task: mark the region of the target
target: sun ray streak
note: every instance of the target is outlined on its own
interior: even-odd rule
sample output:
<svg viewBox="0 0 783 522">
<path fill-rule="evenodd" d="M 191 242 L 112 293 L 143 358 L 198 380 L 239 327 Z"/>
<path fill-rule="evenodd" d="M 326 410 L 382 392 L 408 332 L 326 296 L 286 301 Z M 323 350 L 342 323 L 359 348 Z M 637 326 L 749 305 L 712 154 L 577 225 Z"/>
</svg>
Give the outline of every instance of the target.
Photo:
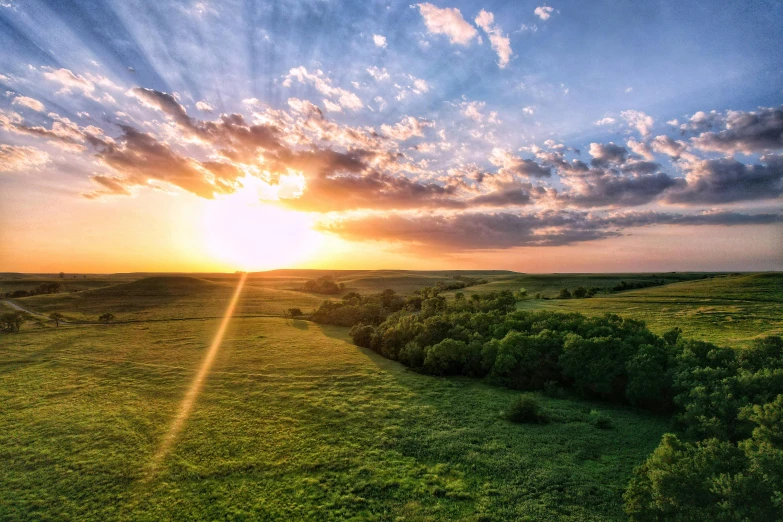
<svg viewBox="0 0 783 522">
<path fill-rule="evenodd" d="M 170 451 L 177 438 L 183 429 L 186 422 L 200 393 L 202 386 L 208 375 L 221 344 L 228 325 L 232 317 L 237 303 L 247 277 L 247 273 L 242 273 L 234 293 L 217 332 L 209 349 L 200 367 L 180 405 L 177 414 L 173 420 L 158 450 L 152 460 L 148 478 L 154 477 L 165 458 Z"/>
</svg>

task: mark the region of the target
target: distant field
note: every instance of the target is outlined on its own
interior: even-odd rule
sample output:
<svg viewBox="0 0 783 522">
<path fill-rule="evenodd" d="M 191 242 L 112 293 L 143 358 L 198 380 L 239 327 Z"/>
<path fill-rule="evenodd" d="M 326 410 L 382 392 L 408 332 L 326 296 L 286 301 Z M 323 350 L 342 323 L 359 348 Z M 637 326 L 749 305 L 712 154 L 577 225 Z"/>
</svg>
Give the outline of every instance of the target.
<svg viewBox="0 0 783 522">
<path fill-rule="evenodd" d="M 675 326 L 682 328 L 685 336 L 712 342 L 720 345 L 742 347 L 749 345 L 754 338 L 765 335 L 783 335 L 783 273 L 766 273 L 764 274 L 732 275 L 630 291 L 609 295 L 602 295 L 589 299 L 551 300 L 529 300 L 519 304 L 520 308 L 543 308 L 567 311 L 576 311 L 590 315 L 612 313 L 645 321 L 654 332 L 661 333 Z"/>
<path fill-rule="evenodd" d="M 540 398 L 554 421 L 546 425 L 512 425 L 499 416 L 517 394 L 468 379 L 439 379 L 408 372 L 400 366 L 351 345 L 343 330 L 276 318 L 240 318 L 233 321 L 190 420 L 158 476 L 145 482 L 148 466 L 217 327 L 218 320 L 182 320 L 28 329 L 19 334 L 4 336 L 0 348 L 0 520 L 126 520 L 247 519 L 508 520 L 512 519 L 623 520 L 621 495 L 632 469 L 656 446 L 667 425 L 662 419 L 623 408 Z M 600 431 L 586 421 L 589 408 L 599 408 L 612 418 L 615 428 Z"/>
</svg>

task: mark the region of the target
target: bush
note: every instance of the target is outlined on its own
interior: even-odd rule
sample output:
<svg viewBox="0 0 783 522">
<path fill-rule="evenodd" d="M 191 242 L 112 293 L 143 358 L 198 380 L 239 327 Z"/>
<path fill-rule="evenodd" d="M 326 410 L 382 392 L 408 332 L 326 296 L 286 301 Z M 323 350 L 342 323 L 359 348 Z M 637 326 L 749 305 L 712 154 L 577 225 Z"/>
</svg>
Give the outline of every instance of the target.
<svg viewBox="0 0 783 522">
<path fill-rule="evenodd" d="M 600 412 L 596 410 L 591 410 L 589 414 L 588 419 L 589 423 L 596 427 L 600 429 L 609 429 L 612 427 L 612 423 L 611 418 Z"/>
<path fill-rule="evenodd" d="M 113 314 L 109 313 L 106 313 L 99 316 L 98 321 L 102 323 L 107 324 L 113 320 L 115 318 Z"/>
<path fill-rule="evenodd" d="M 522 395 L 513 402 L 506 414 L 506 418 L 510 421 L 516 423 L 541 423 L 545 421 L 545 417 L 541 411 L 541 407 L 536 399 L 529 395 Z"/>
</svg>

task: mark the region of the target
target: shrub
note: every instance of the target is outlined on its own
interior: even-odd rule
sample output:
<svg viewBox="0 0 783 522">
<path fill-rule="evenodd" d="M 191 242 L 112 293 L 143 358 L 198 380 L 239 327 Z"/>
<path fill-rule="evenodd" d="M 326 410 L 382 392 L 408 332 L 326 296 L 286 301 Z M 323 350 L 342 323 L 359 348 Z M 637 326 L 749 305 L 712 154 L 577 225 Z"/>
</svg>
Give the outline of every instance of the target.
<svg viewBox="0 0 783 522">
<path fill-rule="evenodd" d="M 375 331 L 374 327 L 369 325 L 356 325 L 350 329 L 350 335 L 354 343 L 358 346 L 366 348 L 370 348 Z"/>
<path fill-rule="evenodd" d="M 570 299 L 572 296 L 570 292 L 567 288 L 562 288 L 558 296 L 559 299 Z"/>
<path fill-rule="evenodd" d="M 596 410 L 591 410 L 589 414 L 588 419 L 589 423 L 596 427 L 600 429 L 609 429 L 612 427 L 612 423 L 611 418 L 600 412 Z"/>
<path fill-rule="evenodd" d="M 113 320 L 114 320 L 114 315 L 110 313 L 106 313 L 99 316 L 98 320 L 102 323 L 107 324 Z"/>
<path fill-rule="evenodd" d="M 541 407 L 536 399 L 529 395 L 522 395 L 513 402 L 506 414 L 506 418 L 510 421 L 516 423 L 544 423 L 545 417 L 541 411 Z"/>
</svg>

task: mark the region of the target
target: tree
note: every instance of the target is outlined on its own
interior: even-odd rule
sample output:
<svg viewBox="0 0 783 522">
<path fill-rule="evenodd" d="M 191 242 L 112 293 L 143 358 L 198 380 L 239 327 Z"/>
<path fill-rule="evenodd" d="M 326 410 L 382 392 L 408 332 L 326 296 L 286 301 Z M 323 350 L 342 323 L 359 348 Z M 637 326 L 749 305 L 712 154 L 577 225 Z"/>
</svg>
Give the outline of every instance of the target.
<svg viewBox="0 0 783 522">
<path fill-rule="evenodd" d="M 107 324 L 113 320 L 115 318 L 113 314 L 109 313 L 105 313 L 98 317 L 99 322 L 104 323 L 102 324 Z"/>
<path fill-rule="evenodd" d="M 558 296 L 559 299 L 570 299 L 572 296 L 568 289 L 566 288 L 562 288 Z"/>
<path fill-rule="evenodd" d="M 64 318 L 64 317 L 61 313 L 57 312 L 54 312 L 49 315 L 50 319 L 55 322 L 56 327 L 59 327 L 60 323 Z"/>
<path fill-rule="evenodd" d="M 0 331 L 10 333 L 19 332 L 20 329 L 23 323 L 31 317 L 28 313 L 21 311 L 14 312 L 9 312 L 5 313 L 0 316 Z"/>
<path fill-rule="evenodd" d="M 585 287 L 581 286 L 579 286 L 574 290 L 573 295 L 574 297 L 579 298 L 584 298 L 588 295 L 588 291 Z"/>
<path fill-rule="evenodd" d="M 295 318 L 303 315 L 303 314 L 300 308 L 289 308 L 287 311 L 287 315 L 292 318 Z"/>
<path fill-rule="evenodd" d="M 64 274 L 65 273 L 61 272 L 59 274 L 60 279 L 64 279 Z"/>
</svg>

